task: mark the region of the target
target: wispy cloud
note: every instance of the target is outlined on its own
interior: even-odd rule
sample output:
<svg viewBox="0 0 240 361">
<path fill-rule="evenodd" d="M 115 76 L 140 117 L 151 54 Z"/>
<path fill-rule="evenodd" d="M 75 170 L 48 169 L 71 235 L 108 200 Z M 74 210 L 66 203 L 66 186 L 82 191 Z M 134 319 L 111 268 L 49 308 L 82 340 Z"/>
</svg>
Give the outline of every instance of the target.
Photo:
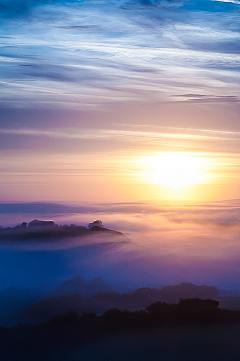
<svg viewBox="0 0 240 361">
<path fill-rule="evenodd" d="M 168 133 L 164 132 L 156 132 L 127 130 L 109 129 L 99 129 L 95 131 L 91 129 L 81 129 L 78 134 L 75 127 L 71 132 L 71 129 L 57 130 L 22 129 L 0 129 L 1 134 L 6 134 L 33 136 L 45 136 L 53 138 L 82 139 L 108 139 L 106 138 L 114 139 L 118 138 L 119 140 L 128 141 L 132 141 L 134 136 L 136 141 L 142 141 L 144 142 L 148 140 L 151 141 L 160 139 L 164 138 L 169 139 L 186 139 L 190 138 L 196 140 L 208 140 L 212 139 L 219 140 L 232 140 L 240 138 L 240 132 L 234 132 L 221 130 L 189 129 L 185 129 L 184 128 L 185 134 L 175 132 L 179 129 L 173 128 L 168 129 L 173 131 Z M 186 130 L 190 132 L 188 134 Z M 183 129 L 179 128 L 180 130 L 184 130 Z"/>
<path fill-rule="evenodd" d="M 128 2 L 102 2 L 94 1 L 75 2 L 53 1 L 50 5 L 47 1 L 27 2 L 12 2 L 6 1 L 1 4 L 4 11 L 15 13 L 28 13 L 32 8 L 30 21 L 13 22 L 10 29 L 8 24 L 2 26 L 2 71 L 3 102 L 16 104 L 21 101 L 60 103 L 64 100 L 65 103 L 83 105 L 84 103 L 97 104 L 108 101 L 154 100 L 159 101 L 173 101 L 172 95 L 178 91 L 183 94 L 190 93 L 197 88 L 202 90 L 205 96 L 204 101 L 211 101 L 225 96 L 227 89 L 228 97 L 224 101 L 239 101 L 239 31 L 230 24 L 236 22 L 237 13 L 226 10 L 220 17 L 213 12 L 209 13 L 196 12 L 194 6 L 187 10 L 181 7 L 165 7 L 169 5 L 178 5 L 174 2 Z M 207 11 L 208 4 L 215 3 L 209 0 L 204 2 Z M 15 66 L 10 66 L 13 61 Z"/>
<path fill-rule="evenodd" d="M 236 0 L 214 0 L 217 1 L 222 2 L 231 3 L 235 4 L 240 5 L 240 1 Z"/>
<path fill-rule="evenodd" d="M 96 193 L 98 178 L 107 176 L 112 188 L 112 194 L 117 194 L 113 185 L 129 178 L 134 183 L 140 167 L 136 159 L 160 152 L 192 152 L 209 159 L 222 167 L 216 175 L 223 180 L 224 173 L 231 180 L 239 178 L 239 129 L 240 91 L 239 4 L 211 1 L 59 1 L 15 1 L 2 0 L 1 5 L 0 98 L 1 114 L 0 127 L 1 149 L 1 183 L 4 199 L 13 199 L 17 193 L 29 197 L 37 193 L 39 199 L 44 199 L 44 189 L 51 189 L 51 199 L 56 199 L 56 188 L 73 181 L 72 189 L 84 189 L 91 177 Z M 63 178 L 57 183 L 49 176 Z M 6 193 L 10 183 L 13 187 Z"/>
</svg>

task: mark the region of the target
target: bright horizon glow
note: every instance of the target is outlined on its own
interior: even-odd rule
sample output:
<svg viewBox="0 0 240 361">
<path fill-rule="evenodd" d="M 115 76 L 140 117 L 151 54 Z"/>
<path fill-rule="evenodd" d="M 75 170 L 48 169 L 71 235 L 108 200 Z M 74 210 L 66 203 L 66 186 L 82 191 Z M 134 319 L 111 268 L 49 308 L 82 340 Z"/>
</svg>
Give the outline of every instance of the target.
<svg viewBox="0 0 240 361">
<path fill-rule="evenodd" d="M 143 161 L 144 172 L 145 174 L 152 184 L 164 185 L 168 187 L 176 190 L 191 185 L 197 184 L 201 184 L 206 176 L 207 162 L 202 158 L 193 155 L 189 155 L 185 153 L 176 152 L 174 153 L 163 153 L 159 155 L 152 156 L 146 157 Z"/>
</svg>

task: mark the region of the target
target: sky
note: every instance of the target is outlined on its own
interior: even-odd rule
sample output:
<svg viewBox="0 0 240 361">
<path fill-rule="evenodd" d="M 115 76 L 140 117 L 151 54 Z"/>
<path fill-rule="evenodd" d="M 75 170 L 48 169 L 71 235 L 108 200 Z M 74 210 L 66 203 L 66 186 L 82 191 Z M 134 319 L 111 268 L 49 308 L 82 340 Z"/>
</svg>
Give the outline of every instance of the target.
<svg viewBox="0 0 240 361">
<path fill-rule="evenodd" d="M 239 146 L 240 127 L 239 118 L 239 50 L 239 1 L 233 1 L 121 1 L 92 1 L 2 0 L 0 4 L 1 30 L 1 121 L 0 125 L 1 149 L 1 201 L 120 201 L 157 200 L 189 202 L 198 202 L 239 198 L 239 173 L 240 169 Z M 161 158 L 177 153 L 200 164 L 203 175 L 189 187 L 175 193 L 152 174 L 162 167 Z M 149 163 L 154 163 L 149 170 Z"/>
<path fill-rule="evenodd" d="M 183 280 L 199 283 L 209 282 L 220 287 L 239 288 L 238 268 L 240 209 L 240 10 L 240 1 L 184 0 L 130 0 L 75 0 L 0 0 L 0 187 L 0 224 L 5 227 L 23 221 L 31 221 L 34 217 L 49 218 L 61 223 L 73 222 L 86 225 L 95 219 L 102 219 L 106 226 L 127 233 L 131 243 L 123 252 L 99 253 L 81 267 L 73 268 L 65 253 L 61 253 L 60 261 L 52 261 L 48 252 L 46 264 L 56 263 L 58 271 L 50 276 L 56 281 L 77 274 L 93 277 L 100 275 L 110 281 L 110 273 L 120 282 L 131 278 L 131 282 L 140 284 L 145 277 L 151 285 L 172 283 Z M 0 287 L 5 287 L 7 283 L 14 285 L 14 275 L 19 266 L 11 265 L 11 247 L 5 251 L 6 261 L 1 271 L 10 274 L 6 281 L 0 279 Z M 27 261 L 20 258 L 29 256 L 13 247 L 17 265 Z M 22 285 L 27 286 L 27 268 L 21 267 Z M 77 247 L 81 256 L 81 245 L 69 245 L 69 250 Z M 125 275 L 118 272 L 125 267 Z M 47 279 L 48 267 L 43 277 Z"/>
</svg>

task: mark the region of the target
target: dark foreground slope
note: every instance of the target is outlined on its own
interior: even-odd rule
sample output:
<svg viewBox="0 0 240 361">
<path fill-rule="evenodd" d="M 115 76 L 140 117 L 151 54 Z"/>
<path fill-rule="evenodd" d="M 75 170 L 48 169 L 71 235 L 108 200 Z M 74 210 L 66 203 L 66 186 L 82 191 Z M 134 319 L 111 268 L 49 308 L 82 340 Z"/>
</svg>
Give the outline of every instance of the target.
<svg viewBox="0 0 240 361">
<path fill-rule="evenodd" d="M 144 311 L 143 309 L 133 312 L 114 309 L 107 311 L 101 317 L 94 314 L 84 314 L 80 317 L 77 313 L 71 312 L 64 316 L 60 315 L 55 317 L 49 321 L 38 326 L 22 325 L 9 329 L 5 328 L 0 329 L 1 360 L 25 360 L 60 360 L 64 361 L 79 360 L 83 361 L 100 360 L 108 361 L 121 360 L 159 360 L 166 361 L 209 360 L 228 361 L 239 360 L 240 350 L 239 340 L 240 332 L 240 312 L 219 310 L 217 301 L 196 299 L 180 300 L 179 304 L 169 304 L 158 302 L 149 306 Z"/>
<path fill-rule="evenodd" d="M 240 340 L 240 325 L 219 325 L 211 324 L 213 325 L 193 326 L 180 326 L 157 329 L 153 329 L 108 335 L 74 349 L 62 352 L 53 352 L 50 358 L 55 361 L 147 361 L 239 361 L 240 349 L 239 338 Z"/>
</svg>

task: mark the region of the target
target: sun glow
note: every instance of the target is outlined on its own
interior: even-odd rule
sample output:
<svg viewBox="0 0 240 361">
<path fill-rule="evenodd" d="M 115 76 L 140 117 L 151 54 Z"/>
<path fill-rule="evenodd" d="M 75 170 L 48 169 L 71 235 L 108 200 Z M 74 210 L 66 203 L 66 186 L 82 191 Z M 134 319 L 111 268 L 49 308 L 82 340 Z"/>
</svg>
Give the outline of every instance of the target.
<svg viewBox="0 0 240 361">
<path fill-rule="evenodd" d="M 203 158 L 192 155 L 188 155 L 185 153 L 162 153 L 162 154 L 153 156 L 145 157 L 143 161 L 144 172 L 145 174 L 152 184 L 164 185 L 173 189 L 180 189 L 187 186 L 195 184 L 201 184 L 206 176 L 204 173 L 206 170 L 206 166 Z"/>
</svg>

